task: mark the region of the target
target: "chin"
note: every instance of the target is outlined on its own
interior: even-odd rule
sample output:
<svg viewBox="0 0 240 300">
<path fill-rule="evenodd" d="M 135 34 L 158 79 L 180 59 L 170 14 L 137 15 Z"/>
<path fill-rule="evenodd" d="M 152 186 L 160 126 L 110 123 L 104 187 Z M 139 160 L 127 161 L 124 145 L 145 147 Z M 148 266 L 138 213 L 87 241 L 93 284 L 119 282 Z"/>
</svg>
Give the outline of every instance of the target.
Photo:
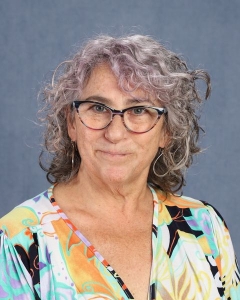
<svg viewBox="0 0 240 300">
<path fill-rule="evenodd" d="M 130 178 L 129 179 L 129 174 L 131 174 L 130 169 L 127 173 L 126 169 L 125 171 L 121 170 L 111 170 L 113 169 L 109 170 L 105 173 L 103 175 L 105 179 L 109 182 L 116 183 L 122 183 L 127 182 Z"/>
</svg>

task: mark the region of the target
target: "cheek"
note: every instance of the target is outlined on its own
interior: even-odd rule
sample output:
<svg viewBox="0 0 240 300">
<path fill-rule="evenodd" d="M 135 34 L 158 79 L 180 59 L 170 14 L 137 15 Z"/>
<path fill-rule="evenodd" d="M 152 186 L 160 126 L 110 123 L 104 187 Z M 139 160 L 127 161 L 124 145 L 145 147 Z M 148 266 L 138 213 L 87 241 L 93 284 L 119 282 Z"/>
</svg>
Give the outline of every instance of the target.
<svg viewBox="0 0 240 300">
<path fill-rule="evenodd" d="M 79 126 L 77 132 L 77 140 L 78 150 L 81 157 L 90 157 L 93 152 L 94 146 L 95 146 L 98 139 L 98 138 L 95 133 L 96 132 L 91 132 L 91 130 L 90 130 L 81 126 Z"/>
<path fill-rule="evenodd" d="M 163 121 L 164 123 L 164 118 L 160 119 L 156 126 L 153 128 L 154 132 L 153 133 L 153 137 L 151 137 L 155 140 L 156 144 L 156 147 L 159 148 L 164 148 L 166 144 L 167 136 L 164 126 Z"/>
<path fill-rule="evenodd" d="M 155 130 L 157 131 L 147 138 L 149 139 L 145 138 L 145 152 L 146 158 L 150 159 L 149 160 L 150 165 L 159 151 L 159 148 L 164 148 L 165 144 L 165 141 L 164 136 L 161 132 L 159 135 L 159 130 Z"/>
<path fill-rule="evenodd" d="M 157 153 L 159 148 L 159 141 L 160 139 L 153 135 L 152 135 L 147 138 L 148 137 L 143 137 L 141 143 L 139 144 L 139 148 L 143 151 L 142 152 L 143 159 L 153 160 Z"/>
</svg>

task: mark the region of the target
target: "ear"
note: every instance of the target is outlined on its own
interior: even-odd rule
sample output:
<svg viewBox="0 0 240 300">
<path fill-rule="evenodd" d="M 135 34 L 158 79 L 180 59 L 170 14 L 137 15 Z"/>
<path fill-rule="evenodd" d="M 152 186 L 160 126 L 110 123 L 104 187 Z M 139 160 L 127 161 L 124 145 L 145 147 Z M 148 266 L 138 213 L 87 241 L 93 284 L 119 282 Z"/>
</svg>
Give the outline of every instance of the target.
<svg viewBox="0 0 240 300">
<path fill-rule="evenodd" d="M 77 132 L 75 116 L 75 112 L 72 112 L 70 108 L 68 108 L 66 112 L 67 116 L 67 124 L 68 134 L 70 138 L 73 142 L 77 140 Z"/>
</svg>

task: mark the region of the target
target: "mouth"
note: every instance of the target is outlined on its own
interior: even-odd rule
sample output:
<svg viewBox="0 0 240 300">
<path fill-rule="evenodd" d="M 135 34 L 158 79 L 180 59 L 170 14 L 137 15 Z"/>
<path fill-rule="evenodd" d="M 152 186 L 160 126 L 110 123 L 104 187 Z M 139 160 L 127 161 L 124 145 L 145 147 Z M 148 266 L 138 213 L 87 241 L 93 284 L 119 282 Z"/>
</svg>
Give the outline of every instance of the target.
<svg viewBox="0 0 240 300">
<path fill-rule="evenodd" d="M 118 151 L 105 151 L 99 150 L 100 153 L 105 156 L 114 157 L 127 157 L 125 156 L 129 155 L 129 153 Z"/>
</svg>

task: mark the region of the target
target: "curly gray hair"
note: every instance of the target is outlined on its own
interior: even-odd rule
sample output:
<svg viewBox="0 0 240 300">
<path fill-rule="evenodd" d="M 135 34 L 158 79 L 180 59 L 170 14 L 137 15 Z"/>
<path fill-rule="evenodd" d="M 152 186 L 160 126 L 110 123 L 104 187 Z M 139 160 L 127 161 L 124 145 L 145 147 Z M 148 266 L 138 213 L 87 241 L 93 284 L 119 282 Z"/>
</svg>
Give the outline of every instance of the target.
<svg viewBox="0 0 240 300">
<path fill-rule="evenodd" d="M 168 111 L 164 121 L 164 128 L 168 136 L 168 142 L 164 149 L 160 149 L 151 165 L 148 177 L 148 182 L 160 187 L 163 191 L 173 193 L 179 191 L 185 183 L 184 175 L 185 171 L 192 163 L 194 154 L 199 153 L 200 149 L 197 144 L 201 128 L 198 123 L 199 118 L 196 114 L 197 108 L 203 100 L 196 86 L 196 80 L 200 79 L 206 82 L 205 100 L 210 95 L 210 78 L 207 72 L 200 70 L 189 70 L 185 62 L 178 56 L 165 48 L 149 36 L 133 35 L 125 37 L 116 38 L 108 36 L 100 36 L 87 42 L 74 56 L 71 60 L 65 61 L 54 71 L 52 82 L 44 88 L 43 93 L 44 106 L 42 110 L 44 114 L 41 119 L 45 125 L 44 140 L 44 147 L 39 158 L 40 165 L 47 173 L 47 178 L 50 183 L 63 182 L 68 182 L 76 175 L 80 167 L 81 159 L 79 152 L 75 148 L 75 156 L 74 165 L 72 165 L 72 144 L 67 132 L 67 117 L 73 101 L 79 97 L 93 70 L 98 64 L 107 63 L 110 67 L 118 80 L 119 87 L 127 93 L 139 88 L 154 96 L 164 104 Z M 44 153 L 50 154 L 48 162 L 45 161 Z"/>
</svg>

